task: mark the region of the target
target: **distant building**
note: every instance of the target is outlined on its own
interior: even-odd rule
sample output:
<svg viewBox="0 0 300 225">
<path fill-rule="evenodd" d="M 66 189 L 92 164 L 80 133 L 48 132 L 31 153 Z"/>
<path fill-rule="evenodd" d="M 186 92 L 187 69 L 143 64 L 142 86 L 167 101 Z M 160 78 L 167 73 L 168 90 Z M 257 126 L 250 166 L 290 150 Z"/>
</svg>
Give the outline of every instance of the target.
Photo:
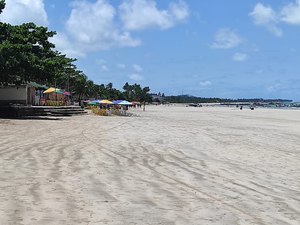
<svg viewBox="0 0 300 225">
<path fill-rule="evenodd" d="M 40 103 L 40 97 L 42 94 L 42 90 L 46 88 L 44 87 L 46 86 L 40 85 L 34 82 L 29 82 L 31 83 L 15 86 L 17 85 L 0 86 L 0 105 L 18 104 L 27 105 L 39 105 Z"/>
</svg>

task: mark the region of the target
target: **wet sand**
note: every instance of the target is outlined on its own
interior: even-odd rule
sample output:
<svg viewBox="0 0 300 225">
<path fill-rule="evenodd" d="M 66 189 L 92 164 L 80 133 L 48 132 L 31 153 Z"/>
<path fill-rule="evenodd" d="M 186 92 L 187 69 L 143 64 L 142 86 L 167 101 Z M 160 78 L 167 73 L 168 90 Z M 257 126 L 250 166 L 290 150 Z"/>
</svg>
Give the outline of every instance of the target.
<svg viewBox="0 0 300 225">
<path fill-rule="evenodd" d="M 173 106 L 150 106 L 146 112 L 135 110 L 139 117 L 118 117 L 78 116 L 57 121 L 41 120 L 0 120 L 0 224 L 7 225 L 26 224 L 30 225 L 61 224 L 94 224 L 131 225 L 160 224 L 167 225 L 176 224 L 191 225 L 214 224 L 230 225 L 237 224 L 300 224 L 300 111 L 271 109 L 239 110 L 235 108 L 208 107 L 196 108 Z"/>
</svg>

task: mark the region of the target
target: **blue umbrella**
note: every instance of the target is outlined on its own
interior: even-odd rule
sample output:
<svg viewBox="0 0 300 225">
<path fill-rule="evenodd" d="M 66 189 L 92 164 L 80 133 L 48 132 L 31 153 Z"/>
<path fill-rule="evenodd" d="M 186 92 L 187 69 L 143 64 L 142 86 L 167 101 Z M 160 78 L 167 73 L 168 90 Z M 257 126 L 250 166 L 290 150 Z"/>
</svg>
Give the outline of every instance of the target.
<svg viewBox="0 0 300 225">
<path fill-rule="evenodd" d="M 100 104 L 100 101 L 102 100 L 95 100 L 91 101 L 87 104 L 91 105 L 95 105 Z"/>
<path fill-rule="evenodd" d="M 115 100 L 114 99 L 113 104 L 117 105 L 119 103 L 123 101 L 124 100 Z"/>
<path fill-rule="evenodd" d="M 132 105 L 132 103 L 125 100 L 124 100 L 120 102 L 119 101 L 118 105 Z"/>
</svg>

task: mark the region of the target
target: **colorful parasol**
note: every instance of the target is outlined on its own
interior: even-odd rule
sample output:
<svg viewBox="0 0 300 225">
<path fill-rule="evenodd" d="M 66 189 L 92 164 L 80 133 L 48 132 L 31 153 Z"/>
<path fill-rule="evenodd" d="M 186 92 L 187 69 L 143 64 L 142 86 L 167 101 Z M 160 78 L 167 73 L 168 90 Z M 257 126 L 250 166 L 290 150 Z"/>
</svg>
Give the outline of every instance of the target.
<svg viewBox="0 0 300 225">
<path fill-rule="evenodd" d="M 46 90 L 42 93 L 47 94 L 53 93 L 60 94 L 64 94 L 64 93 L 61 89 L 55 88 L 50 88 Z"/>
<path fill-rule="evenodd" d="M 124 100 L 120 102 L 119 101 L 118 105 L 132 105 L 132 103 L 125 100 Z"/>
<path fill-rule="evenodd" d="M 100 100 L 100 104 L 112 104 L 114 103 L 106 99 L 103 100 Z"/>
</svg>

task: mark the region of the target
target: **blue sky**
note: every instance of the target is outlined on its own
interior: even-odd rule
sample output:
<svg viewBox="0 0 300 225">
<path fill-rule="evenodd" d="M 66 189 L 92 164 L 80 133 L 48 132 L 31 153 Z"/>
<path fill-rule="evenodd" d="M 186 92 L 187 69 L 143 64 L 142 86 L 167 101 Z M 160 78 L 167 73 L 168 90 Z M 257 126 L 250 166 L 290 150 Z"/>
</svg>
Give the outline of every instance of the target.
<svg viewBox="0 0 300 225">
<path fill-rule="evenodd" d="M 162 92 L 168 95 L 186 94 L 207 97 L 242 98 L 285 98 L 300 101 L 300 48 L 298 43 L 300 35 L 300 0 L 267 0 L 263 1 L 249 0 L 238 1 L 234 0 L 156 0 L 78 0 L 74 1 L 48 0 L 6 0 L 7 6 L 4 12 L 0 17 L 1 21 L 17 24 L 32 21 L 40 25 L 45 25 L 58 33 L 52 40 L 56 45 L 57 49 L 71 57 L 76 57 L 78 68 L 84 71 L 87 76 L 96 83 L 107 83 L 112 82 L 115 87 L 121 89 L 125 82 L 133 83 L 137 82 L 145 86 L 150 86 L 152 92 Z"/>
</svg>

